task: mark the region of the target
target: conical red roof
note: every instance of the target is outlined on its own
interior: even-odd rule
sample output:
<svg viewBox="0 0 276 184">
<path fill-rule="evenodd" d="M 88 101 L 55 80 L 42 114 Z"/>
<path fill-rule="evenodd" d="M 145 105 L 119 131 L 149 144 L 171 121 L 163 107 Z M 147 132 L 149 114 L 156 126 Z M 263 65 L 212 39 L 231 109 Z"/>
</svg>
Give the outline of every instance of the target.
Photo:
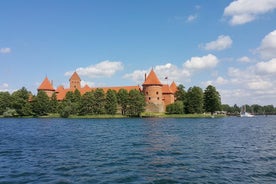
<svg viewBox="0 0 276 184">
<path fill-rule="evenodd" d="M 173 93 L 170 88 L 168 84 L 164 85 L 162 87 L 162 93 L 167 94 L 172 94 Z"/>
<path fill-rule="evenodd" d="M 74 80 L 79 80 L 80 81 L 81 80 L 78 74 L 76 73 L 78 72 L 74 72 L 69 80 L 69 81 Z"/>
<path fill-rule="evenodd" d="M 170 86 L 171 91 L 174 93 L 177 91 L 177 86 L 175 82 L 173 81 Z"/>
<path fill-rule="evenodd" d="M 38 90 L 44 90 L 55 91 L 55 90 L 52 85 L 48 78 L 46 76 L 45 78 L 41 84 L 38 88 Z"/>
<path fill-rule="evenodd" d="M 162 86 L 162 85 L 160 81 L 153 70 L 154 69 L 152 69 L 146 79 L 144 83 L 143 82 L 143 86 L 146 85 L 158 85 Z"/>
</svg>

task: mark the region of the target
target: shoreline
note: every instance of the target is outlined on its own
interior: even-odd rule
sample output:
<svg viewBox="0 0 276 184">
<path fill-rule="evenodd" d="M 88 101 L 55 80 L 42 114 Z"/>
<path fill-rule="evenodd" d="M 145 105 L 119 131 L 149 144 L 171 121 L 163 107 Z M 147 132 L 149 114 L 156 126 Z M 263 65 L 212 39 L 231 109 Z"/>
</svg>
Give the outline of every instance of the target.
<svg viewBox="0 0 276 184">
<path fill-rule="evenodd" d="M 101 115 L 86 115 L 82 116 L 76 115 L 71 115 L 67 118 L 63 118 L 58 114 L 50 114 L 46 116 L 39 116 L 35 117 L 35 116 L 13 117 L 8 117 L 0 116 L 0 118 L 52 118 L 71 119 L 115 119 L 134 118 L 216 118 L 229 117 L 226 115 L 213 115 L 213 116 L 210 114 L 174 114 L 156 113 L 144 113 L 139 117 L 124 116 L 119 114 L 113 115 L 109 115 L 105 114 Z"/>
</svg>

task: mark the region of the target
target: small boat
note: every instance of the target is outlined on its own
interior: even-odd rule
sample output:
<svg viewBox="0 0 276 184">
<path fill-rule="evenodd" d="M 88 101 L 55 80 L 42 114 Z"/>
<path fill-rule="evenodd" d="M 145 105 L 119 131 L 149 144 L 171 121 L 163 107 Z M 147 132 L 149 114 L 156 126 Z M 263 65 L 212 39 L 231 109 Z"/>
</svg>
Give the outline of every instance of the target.
<svg viewBox="0 0 276 184">
<path fill-rule="evenodd" d="M 246 112 L 246 106 L 243 106 L 240 113 L 240 117 L 254 117 L 254 115 L 248 112 Z"/>
</svg>

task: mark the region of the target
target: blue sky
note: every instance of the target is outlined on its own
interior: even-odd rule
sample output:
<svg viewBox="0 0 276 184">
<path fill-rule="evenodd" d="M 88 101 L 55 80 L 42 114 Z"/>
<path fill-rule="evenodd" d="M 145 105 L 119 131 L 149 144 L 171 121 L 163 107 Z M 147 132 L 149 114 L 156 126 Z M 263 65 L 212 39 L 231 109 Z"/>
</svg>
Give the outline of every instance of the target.
<svg viewBox="0 0 276 184">
<path fill-rule="evenodd" d="M 94 86 L 142 85 L 144 74 L 153 68 L 164 83 L 176 82 L 184 85 L 186 89 L 192 86 L 199 86 L 204 89 L 209 84 L 214 85 L 221 94 L 222 102 L 232 105 L 253 104 L 276 104 L 276 0 L 195 0 L 191 1 L 175 0 L 83 0 L 79 1 L 67 0 L 50 0 L 32 1 L 11 0 L 0 2 L 0 91 L 15 91 L 23 86 L 35 93 L 38 86 L 46 76 L 54 82 L 54 86 L 63 85 L 68 87 L 68 80 L 72 72 L 77 71 L 82 79 L 82 84 Z M 163 79 L 168 76 L 167 82 Z"/>
</svg>

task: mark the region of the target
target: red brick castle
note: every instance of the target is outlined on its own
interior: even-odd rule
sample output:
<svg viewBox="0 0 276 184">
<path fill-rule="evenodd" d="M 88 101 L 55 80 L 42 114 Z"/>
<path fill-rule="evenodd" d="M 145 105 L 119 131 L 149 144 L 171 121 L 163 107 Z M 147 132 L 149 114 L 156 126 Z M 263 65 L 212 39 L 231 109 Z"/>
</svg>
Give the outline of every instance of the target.
<svg viewBox="0 0 276 184">
<path fill-rule="evenodd" d="M 175 99 L 174 95 L 177 90 L 177 87 L 174 81 L 171 85 L 161 83 L 153 69 L 152 69 L 148 75 L 145 75 L 145 80 L 142 85 L 142 89 L 140 86 L 128 86 L 106 87 L 98 87 L 107 92 L 108 89 L 115 90 L 117 93 L 121 89 L 126 89 L 128 92 L 133 89 L 138 90 L 144 93 L 147 106 L 146 107 L 146 112 L 165 112 L 165 107 L 170 104 L 174 103 Z M 87 85 L 83 87 L 81 85 L 81 79 L 77 73 L 78 72 L 74 72 L 69 80 L 70 84 L 70 88 L 65 88 L 62 85 L 57 87 L 57 89 L 54 88 L 52 82 L 46 77 L 40 85 L 37 90 L 46 92 L 46 93 L 50 98 L 54 92 L 58 98 L 56 99 L 60 101 L 64 99 L 67 92 L 72 91 L 79 90 L 82 95 L 90 91 L 98 88 L 92 88 Z"/>
</svg>

